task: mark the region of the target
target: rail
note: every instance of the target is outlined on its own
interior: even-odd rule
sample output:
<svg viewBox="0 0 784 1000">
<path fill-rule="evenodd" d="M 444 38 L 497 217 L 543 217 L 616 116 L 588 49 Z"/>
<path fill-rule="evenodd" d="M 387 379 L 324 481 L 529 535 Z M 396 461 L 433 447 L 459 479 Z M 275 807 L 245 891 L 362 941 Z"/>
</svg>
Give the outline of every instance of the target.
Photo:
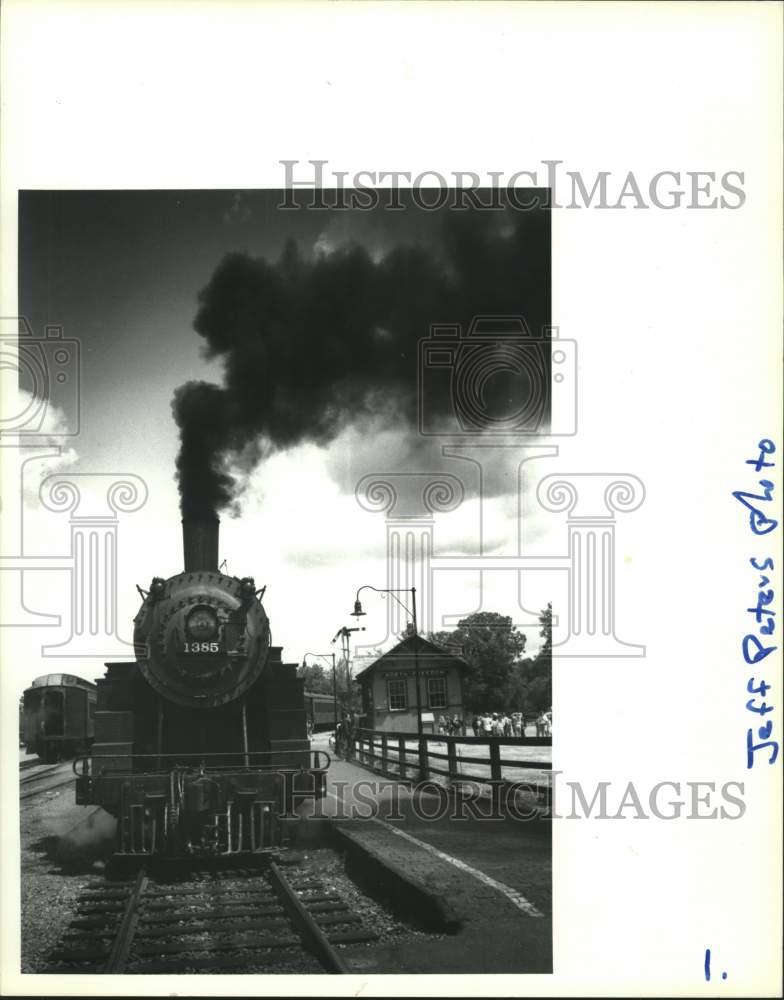
<svg viewBox="0 0 784 1000">
<path fill-rule="evenodd" d="M 271 883 L 277 895 L 290 918 L 301 934 L 304 944 L 316 957 L 328 972 L 346 974 L 349 969 L 311 913 L 300 898 L 291 883 L 278 865 L 272 860 L 269 865 L 269 874 Z"/>
<path fill-rule="evenodd" d="M 67 777 L 52 784 L 45 785 L 41 787 L 33 787 L 31 790 L 26 784 L 20 794 L 20 802 L 31 799 L 41 797 L 50 792 L 74 783 L 72 777 Z"/>
<path fill-rule="evenodd" d="M 113 776 L 138 770 L 146 773 L 167 772 L 179 767 L 187 767 L 202 771 L 206 774 L 229 770 L 239 773 L 256 773 L 260 771 L 283 772 L 299 772 L 304 770 L 327 771 L 331 761 L 330 755 L 324 750 L 305 749 L 255 752 L 247 754 L 241 752 L 217 753 L 124 754 L 120 753 L 82 755 L 73 761 L 73 771 L 78 778 L 94 774 L 94 763 L 103 760 L 118 762 L 128 762 L 128 767 L 121 771 L 113 767 L 111 772 Z M 309 754 L 310 766 L 306 769 L 302 764 L 303 754 Z M 100 764 L 96 764 L 95 774 L 102 774 Z M 149 767 L 150 762 L 155 762 L 155 767 Z M 286 758 L 292 762 L 287 765 Z"/>
<path fill-rule="evenodd" d="M 549 801 L 551 761 L 538 755 L 524 757 L 513 752 L 515 748 L 552 748 L 552 737 L 484 737 L 405 733 L 358 729 L 348 741 L 348 756 L 356 762 L 385 776 L 407 780 L 430 781 L 434 777 L 446 780 L 447 786 L 470 785 L 489 786 L 494 797 L 511 787 L 529 787 Z M 538 778 L 526 779 L 527 772 L 538 772 Z"/>
<path fill-rule="evenodd" d="M 145 870 L 141 869 L 128 899 L 104 969 L 105 973 L 115 973 L 122 972 L 128 959 L 139 918 L 141 900 L 147 886 L 148 878 Z"/>
</svg>

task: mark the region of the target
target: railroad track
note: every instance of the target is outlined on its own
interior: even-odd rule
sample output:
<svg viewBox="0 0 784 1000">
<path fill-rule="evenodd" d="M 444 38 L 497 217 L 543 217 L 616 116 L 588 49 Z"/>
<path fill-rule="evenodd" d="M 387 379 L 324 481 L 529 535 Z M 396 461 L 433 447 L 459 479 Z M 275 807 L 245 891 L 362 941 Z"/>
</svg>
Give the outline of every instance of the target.
<svg viewBox="0 0 784 1000">
<path fill-rule="evenodd" d="M 59 763 L 42 767 L 34 773 L 28 774 L 24 774 L 20 779 L 20 785 L 24 786 L 48 776 L 63 765 Z M 29 766 L 36 766 L 31 763 Z M 24 770 L 21 766 L 19 770 Z"/>
<path fill-rule="evenodd" d="M 74 779 L 73 775 L 69 773 L 56 780 L 52 781 L 58 777 L 57 772 L 62 768 L 62 764 L 55 764 L 33 774 L 25 775 L 20 778 L 20 802 L 39 797 L 50 791 L 58 789 L 67 785 L 73 785 Z"/>
<path fill-rule="evenodd" d="M 349 971 L 335 946 L 377 940 L 377 932 L 367 929 L 341 897 L 325 887 L 313 873 L 271 862 L 263 868 L 189 872 L 180 879 L 142 869 L 134 882 L 108 882 L 85 891 L 78 901 L 76 917 L 47 960 L 46 973 L 98 973 L 259 972 L 342 973 Z"/>
</svg>

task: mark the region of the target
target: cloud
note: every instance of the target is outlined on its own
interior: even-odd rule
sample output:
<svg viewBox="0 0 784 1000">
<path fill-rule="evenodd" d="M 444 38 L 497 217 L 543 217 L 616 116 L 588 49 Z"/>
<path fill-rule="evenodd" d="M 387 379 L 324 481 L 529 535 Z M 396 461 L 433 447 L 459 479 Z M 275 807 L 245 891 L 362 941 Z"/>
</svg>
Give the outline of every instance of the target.
<svg viewBox="0 0 784 1000">
<path fill-rule="evenodd" d="M 44 457 L 34 462 L 26 463 L 23 482 L 18 485 L 25 505 L 35 507 L 39 504 L 39 489 L 42 482 L 46 477 L 74 466 L 79 461 L 79 456 L 74 446 L 67 418 L 63 410 L 49 401 L 44 409 L 40 427 L 35 435 L 25 434 L 3 433 L 2 440 L 5 447 L 21 447 L 35 443 L 42 451 L 59 449 L 59 454 Z M 13 408 L 14 412 L 21 413 L 36 406 L 37 400 L 33 394 L 19 387 L 16 404 Z M 4 491 L 15 487 L 6 483 Z"/>
</svg>

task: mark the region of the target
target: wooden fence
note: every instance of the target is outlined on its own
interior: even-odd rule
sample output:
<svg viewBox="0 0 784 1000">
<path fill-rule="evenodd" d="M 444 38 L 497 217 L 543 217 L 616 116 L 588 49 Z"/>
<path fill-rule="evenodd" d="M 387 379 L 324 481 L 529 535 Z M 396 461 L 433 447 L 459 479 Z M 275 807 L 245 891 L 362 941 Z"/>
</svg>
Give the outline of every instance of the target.
<svg viewBox="0 0 784 1000">
<path fill-rule="evenodd" d="M 477 737 L 403 733 L 358 729 L 349 743 L 348 756 L 355 762 L 384 776 L 415 781 L 439 780 L 448 787 L 467 785 L 484 787 L 493 798 L 499 800 L 511 789 L 526 785 L 549 804 L 551 760 L 550 753 L 526 755 L 516 752 L 514 748 L 552 748 L 552 737 Z"/>
</svg>

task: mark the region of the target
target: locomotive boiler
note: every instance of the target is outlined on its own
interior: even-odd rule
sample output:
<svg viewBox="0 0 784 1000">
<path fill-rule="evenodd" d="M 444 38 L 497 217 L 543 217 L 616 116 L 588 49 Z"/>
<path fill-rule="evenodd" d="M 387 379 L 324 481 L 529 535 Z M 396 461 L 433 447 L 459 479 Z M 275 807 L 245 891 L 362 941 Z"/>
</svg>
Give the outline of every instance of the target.
<svg viewBox="0 0 784 1000">
<path fill-rule="evenodd" d="M 281 647 L 271 645 L 270 625 L 253 578 L 224 575 L 218 569 L 218 519 L 183 519 L 184 571 L 168 578 L 154 576 L 148 590 L 139 589 L 143 601 L 134 622 L 135 662 L 110 663 L 98 684 L 93 753 L 77 761 L 77 803 L 100 805 L 118 819 L 118 854 L 217 855 L 260 852 L 281 844 L 297 819 L 297 808 L 304 800 L 323 794 L 327 754 L 309 751 L 302 680 L 296 677 L 296 665 L 282 662 Z"/>
</svg>

